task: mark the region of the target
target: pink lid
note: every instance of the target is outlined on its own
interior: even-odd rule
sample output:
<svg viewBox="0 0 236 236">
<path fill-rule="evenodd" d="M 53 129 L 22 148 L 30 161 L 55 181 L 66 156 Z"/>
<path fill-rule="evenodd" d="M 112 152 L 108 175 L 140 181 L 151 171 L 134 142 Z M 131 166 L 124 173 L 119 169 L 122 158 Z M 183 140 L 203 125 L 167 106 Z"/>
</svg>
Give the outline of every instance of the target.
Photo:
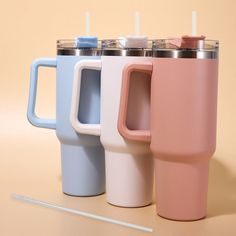
<svg viewBox="0 0 236 236">
<path fill-rule="evenodd" d="M 166 39 L 157 39 L 152 41 L 153 57 L 179 58 L 191 58 L 212 59 L 216 59 L 218 58 L 218 54 L 219 42 L 216 40 L 211 40 L 205 39 L 205 36 L 182 36 L 181 38 L 177 38 L 173 37 Z"/>
<path fill-rule="evenodd" d="M 204 48 L 204 44 L 205 36 L 189 36 L 185 35 L 187 36 L 182 36 L 181 43 L 181 44 L 180 48 L 189 49 L 199 49 Z"/>
</svg>

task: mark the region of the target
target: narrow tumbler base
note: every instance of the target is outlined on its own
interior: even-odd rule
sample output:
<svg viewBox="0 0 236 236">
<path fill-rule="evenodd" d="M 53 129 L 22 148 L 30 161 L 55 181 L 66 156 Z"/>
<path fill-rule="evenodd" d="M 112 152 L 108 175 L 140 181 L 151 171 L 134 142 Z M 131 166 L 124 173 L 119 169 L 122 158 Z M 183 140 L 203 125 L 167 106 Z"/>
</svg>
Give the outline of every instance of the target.
<svg viewBox="0 0 236 236">
<path fill-rule="evenodd" d="M 62 180 L 62 189 L 63 193 L 73 196 L 93 196 L 98 195 L 105 192 L 105 169 L 104 150 L 102 146 L 89 147 L 75 146 L 71 145 L 67 145 L 61 144 L 61 158 Z"/>
<path fill-rule="evenodd" d="M 150 153 L 140 155 L 136 155 L 127 153 L 121 153 L 109 151 L 105 151 L 106 171 L 106 184 L 107 202 L 113 205 L 121 207 L 140 207 L 145 206 L 150 204 L 152 200 L 153 178 L 153 162 L 152 157 Z"/>
<path fill-rule="evenodd" d="M 191 162 L 187 163 L 183 162 L 174 162 L 166 161 L 155 158 L 155 167 L 156 189 L 157 214 L 165 218 L 173 220 L 184 221 L 192 221 L 201 219 L 206 216 L 207 202 L 208 179 L 209 161 L 210 160 L 206 160 L 197 162 Z"/>
</svg>

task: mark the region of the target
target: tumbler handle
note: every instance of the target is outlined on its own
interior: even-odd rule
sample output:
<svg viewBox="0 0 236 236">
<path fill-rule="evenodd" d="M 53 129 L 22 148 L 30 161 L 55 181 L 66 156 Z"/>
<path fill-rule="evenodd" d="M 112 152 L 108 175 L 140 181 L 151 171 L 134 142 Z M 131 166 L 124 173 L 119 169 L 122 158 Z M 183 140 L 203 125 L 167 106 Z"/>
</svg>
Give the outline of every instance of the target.
<svg viewBox="0 0 236 236">
<path fill-rule="evenodd" d="M 36 96 L 37 92 L 38 72 L 39 67 L 52 67 L 56 68 L 57 66 L 57 62 L 56 58 L 39 58 L 34 61 L 31 65 L 30 78 L 30 82 L 29 97 L 28 102 L 27 117 L 30 123 L 35 126 L 43 128 L 56 129 L 56 119 L 52 119 L 40 118 L 35 114 Z"/>
<path fill-rule="evenodd" d="M 73 89 L 71 107 L 70 119 L 72 127 L 79 133 L 91 135 L 100 136 L 101 125 L 99 124 L 85 124 L 80 122 L 78 118 L 79 107 L 80 99 L 80 92 L 81 86 L 82 72 L 84 69 L 95 70 L 101 71 L 101 60 L 82 60 L 77 63 L 74 68 L 74 74 Z"/>
<path fill-rule="evenodd" d="M 120 104 L 118 120 L 118 130 L 121 135 L 125 138 L 131 140 L 137 141 L 150 142 L 150 130 L 132 130 L 128 128 L 126 123 L 127 117 L 128 108 L 128 104 L 130 85 L 131 73 L 134 72 L 139 72 L 146 73 L 151 75 L 152 71 L 152 63 L 147 62 L 145 63 L 140 63 L 128 64 L 123 68 L 121 95 L 120 100 Z"/>
</svg>

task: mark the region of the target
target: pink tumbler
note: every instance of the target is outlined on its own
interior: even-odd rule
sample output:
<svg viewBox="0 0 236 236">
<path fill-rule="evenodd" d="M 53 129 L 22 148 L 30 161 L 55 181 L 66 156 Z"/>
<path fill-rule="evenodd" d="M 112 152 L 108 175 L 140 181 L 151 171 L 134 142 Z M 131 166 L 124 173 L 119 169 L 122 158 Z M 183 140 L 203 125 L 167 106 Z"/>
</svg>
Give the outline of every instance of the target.
<svg viewBox="0 0 236 236">
<path fill-rule="evenodd" d="M 217 91 L 218 71 L 218 41 L 207 40 L 203 37 L 193 37 L 183 36 L 180 45 L 176 45 L 174 40 L 157 40 L 153 41 L 153 56 L 152 63 L 141 63 L 131 64 L 126 67 L 123 72 L 123 81 L 122 88 L 123 96 L 121 96 L 120 109 L 118 124 L 118 128 L 121 135 L 129 139 L 147 142 L 151 141 L 151 149 L 154 155 L 155 167 L 156 191 L 157 214 L 168 219 L 187 221 L 200 219 L 206 217 L 208 181 L 209 161 L 215 150 L 216 146 Z M 151 101 L 150 116 L 151 118 L 150 133 L 146 130 L 132 130 L 126 125 L 127 105 L 129 98 L 129 90 L 130 76 L 131 72 L 137 70 L 151 71 L 152 75 L 151 82 Z"/>
</svg>

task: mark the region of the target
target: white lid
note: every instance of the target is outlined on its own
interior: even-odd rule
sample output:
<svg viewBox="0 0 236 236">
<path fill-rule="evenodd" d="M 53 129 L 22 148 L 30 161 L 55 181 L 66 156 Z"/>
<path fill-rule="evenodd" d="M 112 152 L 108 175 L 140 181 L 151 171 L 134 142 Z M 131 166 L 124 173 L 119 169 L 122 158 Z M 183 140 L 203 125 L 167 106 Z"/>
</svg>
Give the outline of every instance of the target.
<svg viewBox="0 0 236 236">
<path fill-rule="evenodd" d="M 148 46 L 148 37 L 146 36 L 127 36 L 125 37 L 120 37 L 118 38 L 119 42 L 121 48 L 147 48 Z"/>
</svg>

